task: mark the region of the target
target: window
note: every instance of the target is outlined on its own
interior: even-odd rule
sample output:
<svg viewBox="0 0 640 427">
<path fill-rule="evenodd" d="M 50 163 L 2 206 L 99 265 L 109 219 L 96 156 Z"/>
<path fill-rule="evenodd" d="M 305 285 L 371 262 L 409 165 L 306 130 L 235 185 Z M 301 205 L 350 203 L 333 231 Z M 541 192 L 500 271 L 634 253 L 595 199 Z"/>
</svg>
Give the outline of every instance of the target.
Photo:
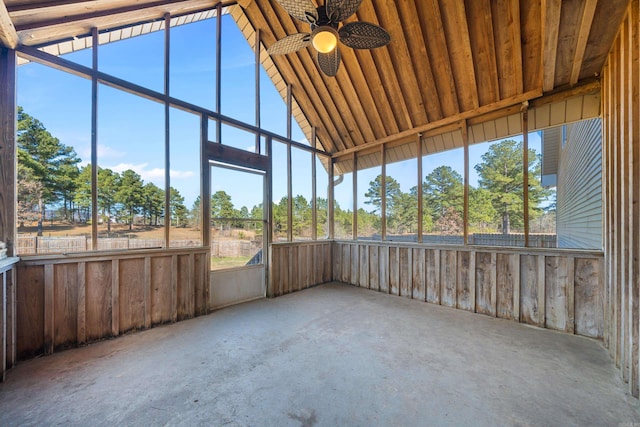
<svg viewBox="0 0 640 427">
<path fill-rule="evenodd" d="M 357 239 L 381 240 L 382 236 L 382 186 L 381 161 L 381 155 L 379 149 L 372 153 L 358 153 L 357 158 L 357 200 L 358 204 L 357 217 Z M 390 193 L 387 188 L 387 195 Z"/>
<path fill-rule="evenodd" d="M 423 164 L 422 168 L 424 177 L 422 185 L 423 197 L 423 242 L 435 244 L 463 244 L 464 220 L 464 152 L 462 148 L 424 155 L 422 159 Z"/>
<path fill-rule="evenodd" d="M 353 239 L 353 162 L 352 158 L 346 158 L 335 161 L 334 168 L 334 180 L 333 184 L 334 192 L 334 233 L 336 239 Z"/>
<path fill-rule="evenodd" d="M 291 163 L 292 207 L 292 217 L 291 221 L 293 240 L 311 240 L 312 236 L 312 158 L 311 152 L 292 147 L 291 152 L 292 159 Z"/>
<path fill-rule="evenodd" d="M 18 255 L 35 254 L 80 252 L 91 248 L 90 202 L 91 198 L 90 172 L 91 148 L 91 85 L 90 81 L 35 63 L 28 63 L 18 68 L 18 128 L 17 151 L 18 162 L 17 191 L 17 232 L 16 251 Z M 55 81 L 55 85 L 49 83 Z"/>
<path fill-rule="evenodd" d="M 216 105 L 216 44 L 212 42 L 215 38 L 217 19 L 213 18 L 184 25 L 171 27 L 170 71 L 170 96 L 215 111 Z"/>
<path fill-rule="evenodd" d="M 170 207 L 170 247 L 197 246 L 202 245 L 201 234 L 202 222 L 200 196 L 200 163 L 194 160 L 200 158 L 200 117 L 177 109 L 170 109 Z"/>
<path fill-rule="evenodd" d="M 325 239 L 329 238 L 329 213 L 328 194 L 330 182 L 328 170 L 331 159 L 328 156 L 316 155 L 315 159 L 316 165 L 316 231 L 318 239 Z"/>
<path fill-rule="evenodd" d="M 501 246 L 524 246 L 524 214 L 523 191 L 523 149 L 522 136 L 498 141 L 475 144 L 469 147 L 470 169 L 469 206 L 469 243 L 478 245 Z"/>
<path fill-rule="evenodd" d="M 118 249 L 160 247 L 164 246 L 165 198 L 165 126 L 163 105 L 101 84 L 99 88 L 98 105 L 98 210 L 98 249 Z"/>
<path fill-rule="evenodd" d="M 418 178 L 417 169 L 417 143 L 413 142 L 399 146 L 386 148 L 386 192 L 387 196 L 386 203 L 386 240 L 397 241 L 418 242 L 418 197 L 417 182 Z"/>
<path fill-rule="evenodd" d="M 272 141 L 272 225 L 273 241 L 278 242 L 287 241 L 289 225 L 288 218 L 288 183 L 287 172 L 288 168 L 287 161 L 287 145 L 277 141 Z"/>
</svg>

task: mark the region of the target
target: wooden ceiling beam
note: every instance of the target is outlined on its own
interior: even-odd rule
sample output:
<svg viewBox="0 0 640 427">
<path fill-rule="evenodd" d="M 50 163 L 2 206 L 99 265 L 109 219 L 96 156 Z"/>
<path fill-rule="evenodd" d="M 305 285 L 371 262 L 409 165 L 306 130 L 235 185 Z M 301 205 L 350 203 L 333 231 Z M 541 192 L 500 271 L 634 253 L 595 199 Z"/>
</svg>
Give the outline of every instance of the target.
<svg viewBox="0 0 640 427">
<path fill-rule="evenodd" d="M 542 0 L 542 15 L 541 20 L 543 39 L 543 59 L 542 63 L 543 85 L 543 91 L 548 92 L 553 90 L 555 86 L 555 77 L 558 41 L 560 22 L 562 4 L 562 0 Z"/>
<path fill-rule="evenodd" d="M 578 82 L 584 59 L 588 40 L 592 25 L 598 0 L 586 0 L 581 19 L 576 47 L 573 59 L 569 85 L 574 85 Z"/>
<path fill-rule="evenodd" d="M 0 43 L 7 48 L 14 49 L 18 46 L 19 42 L 19 37 L 10 17 L 6 7 L 4 1 L 0 1 Z"/>
</svg>

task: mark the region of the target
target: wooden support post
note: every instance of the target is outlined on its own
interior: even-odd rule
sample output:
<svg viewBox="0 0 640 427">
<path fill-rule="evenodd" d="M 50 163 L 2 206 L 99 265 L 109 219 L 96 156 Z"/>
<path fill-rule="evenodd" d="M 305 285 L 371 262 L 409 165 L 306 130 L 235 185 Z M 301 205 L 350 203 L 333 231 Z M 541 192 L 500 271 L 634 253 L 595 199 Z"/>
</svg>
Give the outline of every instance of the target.
<svg viewBox="0 0 640 427">
<path fill-rule="evenodd" d="M 335 206 L 334 191 L 334 159 L 330 158 L 328 159 L 329 165 L 329 171 L 328 194 L 328 217 L 329 235 L 329 239 L 334 239 L 335 237 L 334 210 Z"/>
<path fill-rule="evenodd" d="M 92 88 L 92 98 L 91 103 L 92 107 L 91 116 L 91 163 L 92 167 L 91 176 L 91 238 L 91 250 L 98 250 L 98 204 L 97 200 L 98 178 L 98 91 L 98 80 L 97 76 L 98 68 L 98 48 L 99 44 L 98 29 L 94 27 L 92 30 L 92 72 L 91 76 Z"/>
<path fill-rule="evenodd" d="M 358 171 L 357 164 L 357 155 L 355 152 L 352 154 L 353 158 L 353 172 L 352 187 L 353 201 L 352 238 L 353 240 L 357 240 L 358 217 L 357 216 L 357 169 Z"/>
<path fill-rule="evenodd" d="M 523 104 L 522 119 L 523 149 L 523 201 L 524 205 L 523 209 L 524 225 L 524 246 L 529 247 L 529 193 L 528 189 L 529 183 L 529 155 L 528 151 L 529 147 L 528 142 L 528 114 L 527 105 Z"/>
<path fill-rule="evenodd" d="M 469 220 L 469 154 L 468 131 L 468 126 L 465 120 L 461 129 L 464 147 L 464 178 L 463 201 L 463 244 L 468 246 Z"/>
<path fill-rule="evenodd" d="M 210 179 L 210 168 L 208 159 L 206 154 L 207 150 L 206 149 L 208 142 L 208 117 L 204 112 L 201 116 L 201 127 L 200 156 L 201 162 L 200 171 L 201 180 L 200 184 L 201 188 L 200 199 L 201 200 L 200 207 L 202 238 L 203 245 L 207 247 L 211 250 L 210 228 L 211 224 L 210 217 L 211 199 L 211 193 L 210 188 L 211 184 Z"/>
<path fill-rule="evenodd" d="M 164 103 L 165 121 L 165 201 L 164 199 L 165 207 L 164 242 L 164 247 L 170 247 L 171 209 L 171 190 L 170 169 L 171 165 L 170 158 L 170 105 L 168 98 L 170 91 L 170 26 L 171 18 L 169 12 L 164 15 L 165 28 L 164 53 L 164 93 L 167 98 Z"/>
<path fill-rule="evenodd" d="M 418 238 L 418 243 L 423 243 L 423 183 L 422 176 L 423 172 L 422 165 L 422 134 L 418 132 L 417 137 L 417 199 L 418 206 L 417 209 L 417 218 L 418 224 L 417 228 Z"/>
<path fill-rule="evenodd" d="M 312 236 L 312 240 L 317 240 L 318 236 L 317 235 L 317 177 L 316 162 L 317 156 L 316 152 L 312 152 L 311 160 L 312 182 Z M 316 128 L 313 126 L 312 131 L 311 146 L 316 149 Z"/>
<path fill-rule="evenodd" d="M 385 144 L 381 144 L 380 148 L 381 160 L 381 184 L 380 188 L 381 212 L 381 238 L 383 241 L 387 239 L 386 236 L 386 209 L 387 205 L 386 194 L 386 183 L 387 179 L 386 168 L 386 148 Z"/>
<path fill-rule="evenodd" d="M 273 238 L 273 214 L 272 210 L 273 188 L 273 160 L 272 141 L 271 137 L 267 137 L 266 142 L 266 153 L 269 158 L 269 169 L 266 176 L 264 196 L 263 223 L 264 230 L 263 231 L 263 253 L 265 257 L 263 261 L 265 267 L 266 293 L 267 297 L 272 297 L 276 296 L 275 289 L 276 284 L 274 279 L 273 250 L 272 244 Z"/>
<path fill-rule="evenodd" d="M 291 144 L 287 144 L 287 241 L 292 243 L 293 239 L 293 206 L 292 173 L 292 149 Z"/>
<path fill-rule="evenodd" d="M 287 88 L 286 104 L 287 110 L 287 119 L 286 123 L 287 127 L 286 132 L 288 141 L 292 139 L 292 85 L 288 83 Z"/>
<path fill-rule="evenodd" d="M 260 54 L 260 48 L 261 30 L 256 28 L 254 42 L 254 57 L 255 97 L 255 126 L 260 129 L 261 125 L 261 101 L 260 72 L 261 67 Z M 261 135 L 256 132 L 255 151 L 256 153 L 261 154 Z"/>
<path fill-rule="evenodd" d="M 16 164 L 16 134 L 17 130 L 16 121 L 16 55 L 14 50 L 0 46 L 0 241 L 7 243 L 7 252 L 9 256 L 15 255 L 16 215 L 15 211 L 17 203 L 16 198 L 17 169 Z"/>
<path fill-rule="evenodd" d="M 216 7 L 216 113 L 221 113 L 221 92 L 222 84 L 221 80 L 222 76 L 222 66 L 221 64 L 222 60 L 221 56 L 222 44 L 222 4 L 219 2 Z M 220 120 L 216 120 L 216 142 L 221 143 L 222 136 L 221 135 L 222 130 L 221 128 L 222 124 Z"/>
</svg>

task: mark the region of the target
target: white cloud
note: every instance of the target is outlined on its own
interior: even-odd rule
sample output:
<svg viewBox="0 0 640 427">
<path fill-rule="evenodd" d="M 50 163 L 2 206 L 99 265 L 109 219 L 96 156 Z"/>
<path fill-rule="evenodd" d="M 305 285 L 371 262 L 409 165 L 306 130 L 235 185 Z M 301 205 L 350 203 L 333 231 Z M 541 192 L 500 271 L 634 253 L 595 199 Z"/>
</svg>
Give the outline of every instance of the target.
<svg viewBox="0 0 640 427">
<path fill-rule="evenodd" d="M 147 169 L 148 163 L 133 164 L 129 163 L 121 163 L 114 166 L 107 167 L 117 173 L 121 173 L 126 170 L 130 169 L 138 173 L 145 182 L 153 182 L 159 185 L 164 183 L 165 169 L 163 168 L 157 168 Z M 170 169 L 170 177 L 173 179 L 188 179 L 194 177 L 196 174 L 192 171 L 181 171 Z"/>
<path fill-rule="evenodd" d="M 105 145 L 98 144 L 98 155 L 99 163 L 105 159 L 115 159 L 124 157 L 127 153 L 122 151 L 117 150 Z M 79 151 L 80 156 L 87 162 L 85 163 L 90 163 L 91 155 L 91 145 L 84 145 Z"/>
</svg>

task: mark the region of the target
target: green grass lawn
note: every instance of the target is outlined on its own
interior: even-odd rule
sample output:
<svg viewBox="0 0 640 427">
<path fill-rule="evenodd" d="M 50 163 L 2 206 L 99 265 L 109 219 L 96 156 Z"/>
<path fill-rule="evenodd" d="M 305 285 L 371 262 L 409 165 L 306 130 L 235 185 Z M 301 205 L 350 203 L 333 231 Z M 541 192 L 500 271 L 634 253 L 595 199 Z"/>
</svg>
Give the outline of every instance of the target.
<svg viewBox="0 0 640 427">
<path fill-rule="evenodd" d="M 248 257 L 211 257 L 211 270 L 216 270 L 228 268 L 244 266 L 252 258 L 247 256 Z"/>
</svg>

